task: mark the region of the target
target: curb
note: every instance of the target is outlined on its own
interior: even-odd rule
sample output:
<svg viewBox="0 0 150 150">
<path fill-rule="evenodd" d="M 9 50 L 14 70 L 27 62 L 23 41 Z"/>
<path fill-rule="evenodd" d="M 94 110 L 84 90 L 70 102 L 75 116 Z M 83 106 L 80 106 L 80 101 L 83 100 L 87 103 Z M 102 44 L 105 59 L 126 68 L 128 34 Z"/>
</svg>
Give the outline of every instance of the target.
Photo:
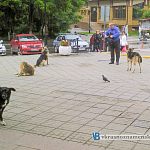
<svg viewBox="0 0 150 150">
<path fill-rule="evenodd" d="M 150 57 L 150 56 L 142 56 L 142 58 L 144 58 L 149 59 Z M 121 56 L 127 56 L 127 54 L 121 54 Z"/>
<path fill-rule="evenodd" d="M 143 56 L 143 58 L 149 59 L 150 57 L 150 56 Z"/>
</svg>

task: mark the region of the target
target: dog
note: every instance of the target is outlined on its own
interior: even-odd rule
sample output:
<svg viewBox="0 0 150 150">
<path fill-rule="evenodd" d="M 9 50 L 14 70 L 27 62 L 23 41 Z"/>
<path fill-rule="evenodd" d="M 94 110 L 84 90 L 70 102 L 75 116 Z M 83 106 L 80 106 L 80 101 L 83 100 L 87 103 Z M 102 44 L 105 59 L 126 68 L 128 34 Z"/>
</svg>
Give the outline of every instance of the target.
<svg viewBox="0 0 150 150">
<path fill-rule="evenodd" d="M 39 58 L 38 58 L 35 66 L 33 67 L 45 66 L 45 63 L 46 61 L 48 66 L 48 51 L 47 47 L 43 47 L 43 49 L 42 53 Z"/>
<path fill-rule="evenodd" d="M 13 88 L 3 87 L 0 87 L 0 124 L 5 126 L 6 125 L 5 121 L 4 121 L 2 116 L 3 114 L 3 112 L 6 107 L 9 103 L 9 100 L 11 95 L 11 91 L 17 91 Z"/>
<path fill-rule="evenodd" d="M 127 71 L 131 71 L 132 69 L 132 65 L 134 65 L 134 68 L 132 72 L 134 73 L 135 71 L 135 67 L 138 62 L 140 69 L 140 74 L 141 72 L 141 67 L 142 59 L 141 55 L 137 52 L 133 52 L 134 48 L 129 48 L 127 51 L 127 56 L 128 66 Z"/>
<path fill-rule="evenodd" d="M 34 67 L 29 64 L 26 62 L 22 62 L 20 65 L 20 69 L 18 75 L 17 73 L 18 77 L 21 76 L 33 76 L 35 72 Z"/>
</svg>

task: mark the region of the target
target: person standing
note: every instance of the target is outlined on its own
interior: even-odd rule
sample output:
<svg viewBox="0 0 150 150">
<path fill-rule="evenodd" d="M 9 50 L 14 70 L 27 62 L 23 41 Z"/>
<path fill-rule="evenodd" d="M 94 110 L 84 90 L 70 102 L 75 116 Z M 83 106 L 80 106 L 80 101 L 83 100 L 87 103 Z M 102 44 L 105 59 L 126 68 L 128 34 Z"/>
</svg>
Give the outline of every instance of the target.
<svg viewBox="0 0 150 150">
<path fill-rule="evenodd" d="M 125 31 L 123 31 L 120 39 L 121 48 L 121 52 L 126 52 L 127 46 L 128 45 L 127 38 Z"/>
<path fill-rule="evenodd" d="M 128 37 L 128 24 L 125 25 L 125 30 L 124 30 L 127 37 Z"/>
<path fill-rule="evenodd" d="M 115 54 L 113 53 L 116 53 L 116 65 L 119 65 L 120 53 L 120 32 L 119 28 L 114 25 L 114 23 L 109 23 L 109 27 L 105 34 L 106 36 L 107 37 L 108 37 L 109 48 L 111 53 L 111 62 L 108 64 L 114 64 L 115 58 Z"/>
<path fill-rule="evenodd" d="M 101 52 L 101 50 L 102 44 L 101 46 L 102 42 L 102 37 L 103 37 L 99 30 L 98 31 L 97 29 L 96 34 L 94 34 L 94 48 L 97 52 Z"/>
</svg>

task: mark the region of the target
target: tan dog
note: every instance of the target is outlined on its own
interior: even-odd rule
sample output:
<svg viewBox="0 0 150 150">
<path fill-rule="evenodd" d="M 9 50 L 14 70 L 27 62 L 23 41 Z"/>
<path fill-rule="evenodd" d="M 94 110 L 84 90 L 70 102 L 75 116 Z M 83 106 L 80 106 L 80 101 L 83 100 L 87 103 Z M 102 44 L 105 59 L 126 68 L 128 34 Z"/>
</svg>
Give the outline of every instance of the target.
<svg viewBox="0 0 150 150">
<path fill-rule="evenodd" d="M 20 65 L 20 69 L 18 75 L 19 76 L 33 76 L 35 71 L 34 68 L 35 67 L 33 67 L 29 64 L 26 62 L 22 62 Z"/>
<path fill-rule="evenodd" d="M 131 71 L 132 69 L 132 65 L 134 65 L 134 68 L 132 72 L 134 73 L 135 71 L 135 67 L 138 62 L 140 69 L 140 74 L 141 72 L 141 65 L 140 64 L 142 63 L 142 59 L 141 55 L 137 52 L 133 52 L 134 48 L 129 48 L 127 52 L 127 55 L 128 67 L 127 71 Z"/>
</svg>

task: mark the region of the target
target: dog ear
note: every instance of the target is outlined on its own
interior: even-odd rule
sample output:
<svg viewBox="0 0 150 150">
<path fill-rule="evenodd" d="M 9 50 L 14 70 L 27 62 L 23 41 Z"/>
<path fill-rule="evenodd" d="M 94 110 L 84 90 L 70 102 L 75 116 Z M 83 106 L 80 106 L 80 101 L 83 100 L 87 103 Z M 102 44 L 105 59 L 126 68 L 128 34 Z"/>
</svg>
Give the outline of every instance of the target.
<svg viewBox="0 0 150 150">
<path fill-rule="evenodd" d="M 12 91 L 16 91 L 16 89 L 12 88 L 8 88 Z"/>
</svg>

